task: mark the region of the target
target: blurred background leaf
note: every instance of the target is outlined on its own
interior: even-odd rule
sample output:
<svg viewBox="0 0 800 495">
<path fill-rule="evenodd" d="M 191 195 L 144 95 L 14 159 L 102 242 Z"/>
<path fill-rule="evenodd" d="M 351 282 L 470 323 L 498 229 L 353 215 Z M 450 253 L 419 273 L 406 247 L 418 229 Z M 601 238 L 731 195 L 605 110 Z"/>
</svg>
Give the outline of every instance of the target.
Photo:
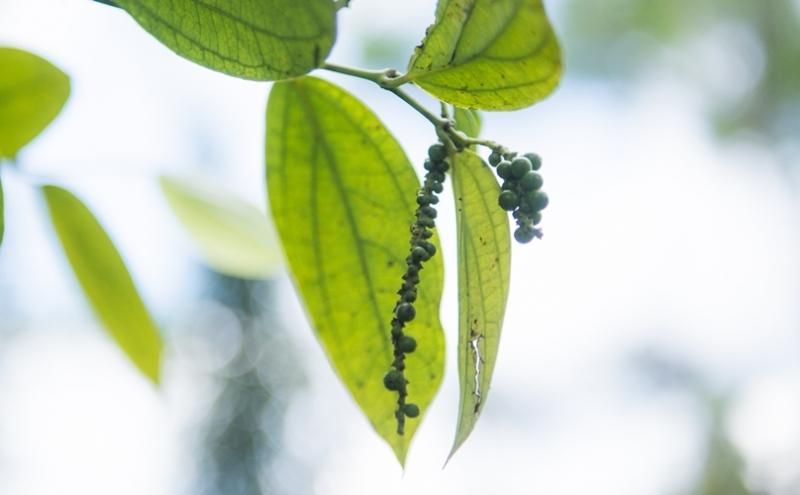
<svg viewBox="0 0 800 495">
<path fill-rule="evenodd" d="M 217 272 L 241 278 L 252 279 L 265 278 L 275 275 L 282 266 L 281 252 L 272 225 L 265 213 L 219 184 L 208 184 L 196 179 L 191 180 L 165 176 L 160 179 L 161 188 L 172 210 L 194 240 L 206 263 Z"/>
<path fill-rule="evenodd" d="M 69 262 L 86 297 L 108 332 L 143 374 L 155 382 L 159 383 L 162 342 L 159 332 L 137 291 L 126 267 L 114 244 L 89 209 L 76 196 L 64 189 L 49 185 L 42 188 L 53 225 Z"/>
<path fill-rule="evenodd" d="M 70 94 L 70 82 L 68 76 L 48 61 L 29 52 L 9 47 L 0 47 L 0 158 L 14 158 L 20 149 L 41 133 L 60 112 Z"/>
</svg>

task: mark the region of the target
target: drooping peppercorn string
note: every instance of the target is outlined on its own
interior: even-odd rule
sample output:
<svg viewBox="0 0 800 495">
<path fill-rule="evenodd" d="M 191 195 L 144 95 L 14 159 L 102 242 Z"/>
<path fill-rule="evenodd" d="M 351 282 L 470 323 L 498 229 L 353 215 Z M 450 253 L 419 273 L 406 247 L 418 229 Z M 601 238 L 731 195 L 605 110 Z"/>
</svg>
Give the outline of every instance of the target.
<svg viewBox="0 0 800 495">
<path fill-rule="evenodd" d="M 416 217 L 410 229 L 410 252 L 406 260 L 406 270 L 402 278 L 403 282 L 397 293 L 399 297 L 394 309 L 394 316 L 391 322 L 391 335 L 394 359 L 390 370 L 384 377 L 384 384 L 387 389 L 398 393 L 397 407 L 395 414 L 397 422 L 397 434 L 404 435 L 405 419 L 418 417 L 420 413 L 418 405 L 406 401 L 408 394 L 407 386 L 409 382 L 405 376 L 405 361 L 406 355 L 415 351 L 418 344 L 414 338 L 404 333 L 405 325 L 416 317 L 414 303 L 417 298 L 417 288 L 424 263 L 436 254 L 436 246 L 429 240 L 433 234 L 437 212 L 434 206 L 439 202 L 438 194 L 442 192 L 446 173 L 449 167 L 447 160 L 447 148 L 441 143 L 436 143 L 429 148 L 425 167 L 426 173 L 423 184 L 419 190 L 416 199 L 417 204 Z"/>
</svg>

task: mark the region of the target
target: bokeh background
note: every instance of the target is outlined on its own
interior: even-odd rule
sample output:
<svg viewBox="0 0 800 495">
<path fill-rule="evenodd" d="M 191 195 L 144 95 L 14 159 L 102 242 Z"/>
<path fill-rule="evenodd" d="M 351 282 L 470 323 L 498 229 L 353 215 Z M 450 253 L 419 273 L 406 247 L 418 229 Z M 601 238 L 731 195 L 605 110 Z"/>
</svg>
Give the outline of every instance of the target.
<svg viewBox="0 0 800 495">
<path fill-rule="evenodd" d="M 452 348 L 444 385 L 420 429 L 404 474 L 335 378 L 310 329 L 285 273 L 263 282 L 232 279 L 207 270 L 158 190 L 157 176 L 167 173 L 198 177 L 230 188 L 262 208 L 264 111 L 269 85 L 238 80 L 197 67 L 163 48 L 121 11 L 85 0 L 0 0 L 0 43 L 42 54 L 72 76 L 73 92 L 63 114 L 19 156 L 22 173 L 3 168 L 8 227 L 0 255 L 0 493 L 12 495 L 77 494 L 419 494 L 800 495 L 800 25 L 800 2 L 787 0 L 604 1 L 552 0 L 547 3 L 565 50 L 566 74 L 559 90 L 546 101 L 522 112 L 484 114 L 484 134 L 515 148 L 543 155 L 546 187 L 553 201 L 544 219 L 545 240 L 514 248 L 511 296 L 491 399 L 472 438 L 443 471 L 455 426 L 457 382 Z M 31 184 L 64 183 L 79 192 L 110 231 L 163 330 L 168 345 L 163 386 L 156 391 L 119 352 L 93 318 L 47 224 L 41 199 Z M 340 35 L 330 61 L 375 68 L 402 67 L 433 16 L 433 0 L 355 1 L 340 14 Z M 355 92 L 378 112 L 419 166 L 433 137 L 420 116 L 369 83 L 320 73 Z M 442 214 L 447 274 L 442 317 L 451 343 L 457 327 L 452 219 Z"/>
</svg>

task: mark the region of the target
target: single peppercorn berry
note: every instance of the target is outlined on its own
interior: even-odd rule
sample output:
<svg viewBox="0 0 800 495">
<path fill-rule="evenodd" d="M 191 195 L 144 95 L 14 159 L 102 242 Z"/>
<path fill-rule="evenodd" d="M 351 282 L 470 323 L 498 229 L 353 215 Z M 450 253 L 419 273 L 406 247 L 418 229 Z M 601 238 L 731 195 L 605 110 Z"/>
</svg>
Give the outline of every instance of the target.
<svg viewBox="0 0 800 495">
<path fill-rule="evenodd" d="M 498 165 L 502 160 L 502 158 L 501 154 L 495 151 L 493 151 L 489 156 L 488 161 L 490 165 L 494 167 Z"/>
<path fill-rule="evenodd" d="M 386 373 L 383 380 L 385 388 L 391 391 L 397 391 L 401 390 L 405 385 L 405 379 L 403 373 L 395 369 L 393 369 Z"/>
<path fill-rule="evenodd" d="M 549 202 L 549 198 L 545 192 L 541 191 L 535 191 L 527 194 L 527 200 L 535 211 L 540 211 L 544 209 L 548 206 Z"/>
<path fill-rule="evenodd" d="M 410 353 L 414 352 L 417 346 L 416 340 L 412 337 L 405 335 L 398 340 L 397 346 L 399 350 L 405 353 Z"/>
<path fill-rule="evenodd" d="M 441 143 L 435 143 L 428 148 L 428 154 L 431 160 L 435 162 L 440 162 L 444 160 L 447 155 L 447 151 L 445 146 Z"/>
<path fill-rule="evenodd" d="M 403 406 L 403 414 L 410 418 L 415 418 L 419 416 L 420 412 L 419 408 L 416 404 L 412 403 L 408 403 Z"/>
<path fill-rule="evenodd" d="M 445 178 L 444 172 L 434 171 L 428 174 L 431 180 L 435 183 L 439 183 L 444 182 Z"/>
<path fill-rule="evenodd" d="M 419 212 L 424 215 L 431 218 L 435 218 L 437 217 L 437 213 L 436 209 L 430 206 L 426 206 L 419 208 Z"/>
<path fill-rule="evenodd" d="M 429 259 L 430 255 L 424 247 L 420 246 L 415 246 L 411 252 L 411 259 L 419 261 L 425 261 Z"/>
<path fill-rule="evenodd" d="M 402 322 L 407 322 L 413 320 L 416 315 L 416 311 L 412 304 L 405 302 L 398 304 L 396 311 L 396 318 Z"/>
<path fill-rule="evenodd" d="M 519 198 L 515 192 L 507 190 L 502 192 L 499 196 L 498 202 L 501 208 L 507 211 L 511 211 L 515 209 L 519 204 Z"/>
<path fill-rule="evenodd" d="M 532 241 L 535 236 L 535 230 L 530 225 L 524 225 L 517 228 L 514 233 L 514 236 L 517 241 L 524 244 Z"/>
<path fill-rule="evenodd" d="M 527 153 L 523 156 L 528 159 L 532 166 L 533 171 L 534 170 L 539 170 L 541 167 L 542 163 L 541 158 L 538 154 L 534 153 Z"/>
<path fill-rule="evenodd" d="M 419 246 L 423 247 L 428 253 L 431 256 L 435 255 L 436 251 L 437 251 L 436 246 L 432 243 L 428 241 L 420 241 Z"/>
<path fill-rule="evenodd" d="M 527 172 L 531 170 L 531 163 L 527 158 L 523 157 L 518 157 L 513 159 L 511 163 L 511 169 L 513 177 L 519 179 L 523 177 Z"/>
<path fill-rule="evenodd" d="M 431 188 L 434 192 L 439 193 L 443 192 L 443 186 L 441 183 L 437 182 L 431 186 Z"/>
<path fill-rule="evenodd" d="M 532 171 L 528 171 L 520 180 L 520 185 L 524 191 L 530 191 L 537 190 L 541 188 L 543 184 L 543 179 L 541 175 L 536 172 Z"/>
<path fill-rule="evenodd" d="M 512 177 L 511 163 L 507 161 L 502 161 L 497 165 L 496 172 L 499 177 L 503 179 L 507 179 Z"/>
</svg>

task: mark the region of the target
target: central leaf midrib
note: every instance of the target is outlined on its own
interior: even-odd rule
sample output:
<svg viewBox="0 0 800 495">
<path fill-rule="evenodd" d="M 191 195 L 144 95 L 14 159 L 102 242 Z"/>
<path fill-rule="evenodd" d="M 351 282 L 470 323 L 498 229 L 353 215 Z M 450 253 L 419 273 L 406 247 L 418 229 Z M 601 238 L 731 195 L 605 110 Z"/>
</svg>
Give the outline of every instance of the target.
<svg viewBox="0 0 800 495">
<path fill-rule="evenodd" d="M 307 94 L 303 83 L 295 83 L 299 99 L 305 110 L 315 136 L 315 140 L 322 149 L 324 154 L 336 188 L 347 217 L 352 237 L 356 241 L 362 237 L 357 225 L 352 207 L 345 192 L 333 153 L 328 145 L 319 120 L 313 110 L 313 106 Z M 368 295 L 374 314 L 375 320 L 380 324 L 383 318 L 375 294 L 375 288 L 366 261 L 366 254 L 360 242 L 354 242 L 357 256 L 361 270 L 367 282 L 368 288 Z M 388 349 L 389 345 L 388 337 L 385 332 L 379 332 L 384 343 L 384 349 Z M 345 114 L 344 109 L 338 108 L 340 115 Z"/>
</svg>

